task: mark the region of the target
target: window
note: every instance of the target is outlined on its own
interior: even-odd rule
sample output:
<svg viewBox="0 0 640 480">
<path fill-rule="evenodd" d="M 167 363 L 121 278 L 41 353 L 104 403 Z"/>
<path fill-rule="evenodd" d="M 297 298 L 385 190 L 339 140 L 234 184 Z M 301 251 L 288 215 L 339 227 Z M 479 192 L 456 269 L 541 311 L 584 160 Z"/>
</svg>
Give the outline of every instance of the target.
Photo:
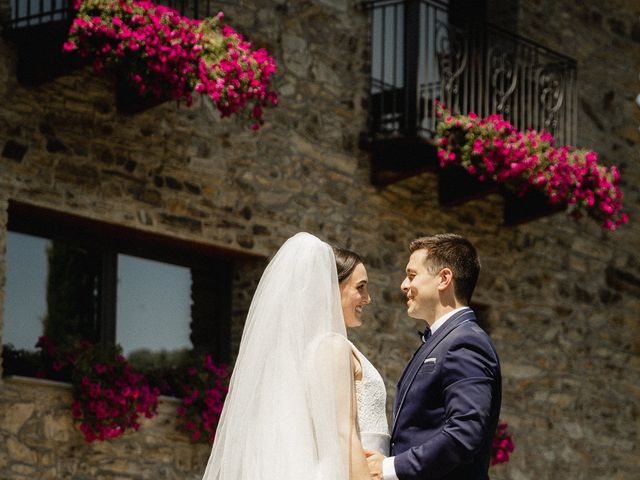
<svg viewBox="0 0 640 480">
<path fill-rule="evenodd" d="M 371 0 L 365 3 L 370 10 L 371 54 L 371 95 L 369 104 L 371 139 L 392 140 L 397 136 L 418 139 L 433 137 L 437 127 L 436 102 L 440 102 L 456 112 L 467 113 L 472 111 L 481 116 L 501 114 L 518 128 L 545 129 L 555 135 L 561 143 L 575 143 L 576 64 L 574 60 L 512 33 L 518 17 L 519 2 L 475 0 Z M 499 21 L 507 30 L 488 22 L 489 18 Z"/>
<path fill-rule="evenodd" d="M 486 21 L 487 2 L 480 0 L 374 0 L 368 3 L 371 10 L 371 87 L 370 122 L 374 133 L 401 132 L 409 136 L 422 132 L 434 132 L 436 120 L 434 102 L 447 100 L 445 93 L 454 90 L 456 94 L 462 87 L 453 83 L 460 74 L 467 60 L 463 39 L 465 31 Z"/>
<path fill-rule="evenodd" d="M 6 270 L 3 341 L 4 374 L 33 374 L 20 359 L 29 352 L 34 352 L 37 338 L 45 334 L 57 344 L 72 336 L 107 345 L 116 343 L 122 346 L 124 354 L 133 362 L 150 365 L 159 358 L 170 361 L 189 351 L 209 351 L 217 361 L 228 362 L 230 353 L 231 279 L 233 260 L 207 247 L 77 218 L 10 202 L 6 250 Z"/>
</svg>

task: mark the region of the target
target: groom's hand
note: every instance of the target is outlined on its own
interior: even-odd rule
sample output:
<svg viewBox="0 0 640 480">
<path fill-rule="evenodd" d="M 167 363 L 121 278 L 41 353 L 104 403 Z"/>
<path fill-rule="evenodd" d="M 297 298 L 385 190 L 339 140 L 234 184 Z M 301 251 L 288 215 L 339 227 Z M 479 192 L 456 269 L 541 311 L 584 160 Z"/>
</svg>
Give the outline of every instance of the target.
<svg viewBox="0 0 640 480">
<path fill-rule="evenodd" d="M 365 454 L 367 461 L 368 466 L 372 479 L 377 480 L 383 480 L 383 468 L 382 464 L 385 457 L 380 453 L 367 450 L 365 450 Z"/>
</svg>

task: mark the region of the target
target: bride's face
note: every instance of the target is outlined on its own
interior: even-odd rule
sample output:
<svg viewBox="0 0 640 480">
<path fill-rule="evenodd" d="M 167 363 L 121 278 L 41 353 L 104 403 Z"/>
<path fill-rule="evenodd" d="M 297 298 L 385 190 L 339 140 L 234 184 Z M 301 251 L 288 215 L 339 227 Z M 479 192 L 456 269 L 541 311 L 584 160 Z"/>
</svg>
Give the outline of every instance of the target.
<svg viewBox="0 0 640 480">
<path fill-rule="evenodd" d="M 359 263 L 354 269 L 351 275 L 340 283 L 341 302 L 345 324 L 349 328 L 361 326 L 362 322 L 361 318 L 363 306 L 372 302 L 368 290 L 368 279 L 366 270 L 363 264 Z"/>
</svg>

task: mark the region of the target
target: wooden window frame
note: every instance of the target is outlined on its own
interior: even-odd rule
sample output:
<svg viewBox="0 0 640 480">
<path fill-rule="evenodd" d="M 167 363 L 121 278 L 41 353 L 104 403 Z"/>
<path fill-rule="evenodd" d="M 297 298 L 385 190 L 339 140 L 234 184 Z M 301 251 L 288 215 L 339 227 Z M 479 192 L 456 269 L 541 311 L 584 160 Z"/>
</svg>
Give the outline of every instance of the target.
<svg viewBox="0 0 640 480">
<path fill-rule="evenodd" d="M 101 258 L 99 305 L 100 342 L 105 345 L 114 345 L 116 340 L 117 266 L 118 253 L 167 263 L 211 273 L 211 286 L 222 285 L 229 288 L 212 288 L 207 303 L 204 307 L 208 314 L 215 309 L 215 323 L 210 327 L 216 331 L 208 338 L 207 349 L 218 362 L 228 362 L 231 355 L 231 345 L 232 281 L 234 260 L 246 259 L 249 255 L 200 243 L 135 229 L 10 200 L 9 204 L 7 230 L 53 240 L 58 240 L 97 251 Z M 196 334 L 191 336 L 194 349 L 198 348 L 192 339 L 203 334 L 202 326 Z M 209 275 L 200 275 L 201 281 L 208 282 Z"/>
</svg>

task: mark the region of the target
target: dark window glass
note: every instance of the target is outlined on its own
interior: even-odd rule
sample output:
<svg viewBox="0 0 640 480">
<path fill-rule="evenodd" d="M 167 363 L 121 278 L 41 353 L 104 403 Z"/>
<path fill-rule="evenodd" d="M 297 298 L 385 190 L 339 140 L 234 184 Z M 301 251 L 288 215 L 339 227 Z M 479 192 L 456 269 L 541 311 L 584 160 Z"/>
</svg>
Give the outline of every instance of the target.
<svg viewBox="0 0 640 480">
<path fill-rule="evenodd" d="M 51 244 L 50 240 L 13 232 L 8 232 L 6 243 L 6 256 L 4 314 L 3 343 L 10 344 L 19 349 L 33 350 L 36 340 L 43 332 L 43 320 L 47 314 L 46 293 L 46 286 L 48 266 L 47 257 L 47 250 Z"/>
<path fill-rule="evenodd" d="M 118 266 L 117 311 L 116 318 L 116 342 L 123 347 L 125 355 L 142 351 L 156 352 L 163 351 L 190 350 L 192 346 L 190 339 L 191 303 L 191 270 L 188 268 L 125 255 L 118 255 Z"/>
<path fill-rule="evenodd" d="M 122 346 L 124 354 L 134 363 L 145 369 L 169 369 L 187 359 L 191 352 L 210 352 L 218 362 L 228 362 L 230 353 L 230 337 L 232 261 L 212 255 L 201 246 L 186 245 L 164 237 L 156 237 L 100 224 L 86 223 L 87 231 L 77 228 L 69 218 L 50 215 L 36 218 L 29 216 L 12 216 L 10 207 L 10 228 L 16 228 L 22 231 L 8 231 L 6 243 L 6 279 L 4 291 L 3 374 L 36 375 L 38 358 L 35 345 L 39 336 L 45 335 L 58 345 L 73 339 L 84 339 L 107 346 L 116 343 Z"/>
<path fill-rule="evenodd" d="M 3 342 L 21 349 L 33 350 L 39 335 L 46 335 L 56 342 L 63 342 L 67 336 L 76 336 L 92 341 L 98 341 L 97 305 L 98 301 L 98 258 L 95 252 L 61 242 L 14 232 L 8 232 Z"/>
</svg>

